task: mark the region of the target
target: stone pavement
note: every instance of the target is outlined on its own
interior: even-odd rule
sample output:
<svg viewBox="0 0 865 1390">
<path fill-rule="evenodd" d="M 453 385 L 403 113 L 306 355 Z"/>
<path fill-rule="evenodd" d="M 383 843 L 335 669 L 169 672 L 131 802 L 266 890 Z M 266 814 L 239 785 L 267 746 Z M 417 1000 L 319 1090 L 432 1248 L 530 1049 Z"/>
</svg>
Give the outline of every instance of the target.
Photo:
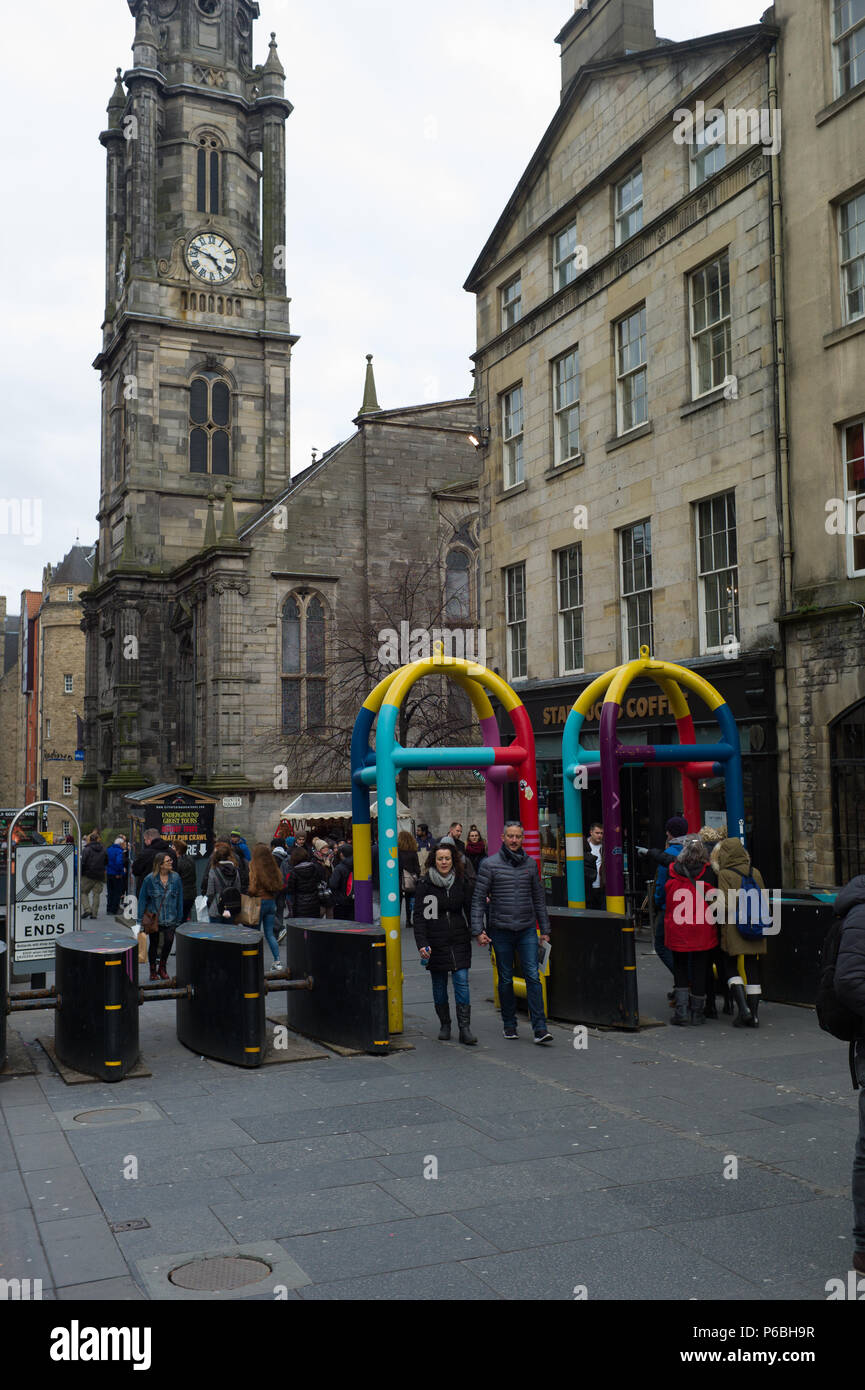
<svg viewBox="0 0 865 1390">
<path fill-rule="evenodd" d="M 472 981 L 475 1048 L 438 1042 L 429 981 L 412 948 L 405 953 L 406 1038 L 415 1048 L 383 1057 L 333 1055 L 247 1072 L 196 1056 L 175 1041 L 173 1003 L 147 1004 L 141 1015 L 142 1050 L 152 1078 L 66 1086 L 34 1039 L 53 1035 L 53 1015 L 42 1011 L 10 1017 L 39 1069 L 35 1077 L 0 1080 L 0 1277 L 42 1279 L 44 1298 L 109 1300 L 200 1298 L 168 1283 L 168 1271 L 191 1257 L 244 1252 L 270 1265 L 268 1278 L 217 1298 L 503 1300 L 826 1300 L 826 1280 L 846 1277 L 852 1258 L 850 1180 L 857 1119 L 843 1045 L 820 1033 L 810 1010 L 764 1004 L 759 1032 L 736 1030 L 726 1018 L 698 1030 L 655 1027 L 634 1035 L 589 1030 L 587 1047 L 576 1050 L 571 1026 L 553 1025 L 554 1045 L 536 1047 L 524 1021 L 518 1042 L 505 1042 L 492 1003 L 488 954 L 476 950 Z M 666 1019 L 667 975 L 645 942 L 637 942 L 642 1014 Z M 83 1123 L 74 1116 L 110 1107 L 134 1111 L 114 1123 Z M 113 1232 L 108 1224 L 143 1220 L 147 1227 Z M 282 996 L 272 997 L 268 1014 L 284 1017 Z"/>
</svg>

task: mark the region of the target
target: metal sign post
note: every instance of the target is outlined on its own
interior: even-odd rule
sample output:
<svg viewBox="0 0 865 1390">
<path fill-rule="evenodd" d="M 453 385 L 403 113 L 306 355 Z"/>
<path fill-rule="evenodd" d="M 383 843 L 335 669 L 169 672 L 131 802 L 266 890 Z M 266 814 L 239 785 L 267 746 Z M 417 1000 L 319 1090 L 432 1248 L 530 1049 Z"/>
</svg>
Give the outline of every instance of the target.
<svg viewBox="0 0 865 1390">
<path fill-rule="evenodd" d="M 76 911 L 80 914 L 81 872 L 81 840 L 80 825 L 75 813 L 61 803 L 46 800 L 31 803 L 16 813 L 7 830 L 6 896 L 6 943 L 5 962 L 7 997 L 10 988 L 13 963 L 51 967 L 54 959 L 53 939 L 69 930 L 80 930 L 80 920 L 76 923 Z M 60 845 L 15 846 L 13 840 L 14 830 L 22 816 L 38 807 L 56 806 L 74 820 L 77 835 L 78 867 L 74 868 L 74 846 Z M 19 911 L 25 924 L 25 935 L 20 942 L 16 940 Z M 15 894 L 12 893 L 13 871 L 12 852 L 15 848 Z"/>
</svg>

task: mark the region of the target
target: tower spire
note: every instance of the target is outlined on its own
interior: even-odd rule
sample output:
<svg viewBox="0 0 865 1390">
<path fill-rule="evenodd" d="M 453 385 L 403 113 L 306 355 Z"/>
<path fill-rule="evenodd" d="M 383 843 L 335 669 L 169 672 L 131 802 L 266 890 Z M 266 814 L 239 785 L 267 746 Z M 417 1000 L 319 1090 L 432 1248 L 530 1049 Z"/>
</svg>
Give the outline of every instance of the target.
<svg viewBox="0 0 865 1390">
<path fill-rule="evenodd" d="M 373 366 L 373 354 L 368 354 L 366 358 L 367 363 L 364 392 L 363 403 L 358 415 L 377 413 L 381 411 L 377 398 Z"/>
<path fill-rule="evenodd" d="M 115 86 L 107 108 L 109 119 L 109 129 L 116 129 L 120 127 L 127 100 L 126 94 L 122 81 L 122 71 L 119 66 L 116 70 Z"/>
</svg>

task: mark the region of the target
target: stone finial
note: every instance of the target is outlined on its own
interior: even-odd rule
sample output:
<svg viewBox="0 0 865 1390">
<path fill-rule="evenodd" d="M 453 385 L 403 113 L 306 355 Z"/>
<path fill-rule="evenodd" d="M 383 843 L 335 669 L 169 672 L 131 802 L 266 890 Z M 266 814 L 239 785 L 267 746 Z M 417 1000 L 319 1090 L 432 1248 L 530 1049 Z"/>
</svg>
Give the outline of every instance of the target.
<svg viewBox="0 0 865 1390">
<path fill-rule="evenodd" d="M 260 78 L 260 94 L 264 96 L 284 96 L 285 71 L 278 56 L 275 31 L 271 36 L 267 60 L 257 71 Z"/>
<path fill-rule="evenodd" d="M 137 14 L 135 35 L 132 47 L 135 67 L 156 67 L 158 42 L 151 18 L 149 0 L 142 0 L 141 6 Z"/>
<path fill-rule="evenodd" d="M 122 79 L 122 71 L 119 66 L 116 70 L 115 87 L 107 107 L 109 118 L 109 129 L 115 129 L 120 127 L 126 106 L 127 98 Z"/>
<path fill-rule="evenodd" d="M 204 549 L 214 546 L 217 542 L 214 505 L 215 495 L 211 492 L 208 496 L 208 506 L 205 526 L 204 539 Z"/>
<path fill-rule="evenodd" d="M 373 354 L 368 354 L 366 358 L 367 363 L 363 403 L 358 414 L 362 415 L 381 412 L 381 408 L 377 400 L 376 387 L 373 368 Z"/>
<path fill-rule="evenodd" d="M 124 536 L 121 554 L 117 567 L 119 570 L 139 569 L 140 567 L 137 560 L 132 516 L 128 515 L 125 520 Z"/>
<path fill-rule="evenodd" d="M 237 541 L 236 524 L 232 494 L 232 484 L 229 480 L 226 484 L 226 493 L 223 508 L 222 525 L 219 539 L 221 543 L 233 543 Z"/>
</svg>

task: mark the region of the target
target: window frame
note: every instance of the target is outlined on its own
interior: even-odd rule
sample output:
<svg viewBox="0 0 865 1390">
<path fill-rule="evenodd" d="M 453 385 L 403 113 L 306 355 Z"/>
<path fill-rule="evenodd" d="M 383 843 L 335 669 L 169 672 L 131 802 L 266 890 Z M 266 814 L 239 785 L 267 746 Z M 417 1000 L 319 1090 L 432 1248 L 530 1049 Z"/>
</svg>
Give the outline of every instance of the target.
<svg viewBox="0 0 865 1390">
<path fill-rule="evenodd" d="M 551 259 L 552 263 L 553 293 L 559 292 L 575 281 L 577 277 L 577 268 L 576 264 L 578 243 L 578 235 L 577 218 L 575 217 L 553 234 Z M 563 237 L 573 232 L 573 249 L 568 252 L 567 256 L 557 260 L 559 240 Z"/>
<path fill-rule="evenodd" d="M 209 131 L 197 136 L 195 174 L 196 196 L 196 210 L 199 215 L 210 216 L 224 215 L 222 149 L 220 141 Z"/>
<path fill-rule="evenodd" d="M 698 140 L 696 129 L 692 128 L 692 137 L 687 143 L 689 163 L 689 190 L 694 191 L 726 168 L 726 108 L 719 105 L 707 109 L 722 111 L 723 125 L 721 137 L 717 141 L 707 142 Z M 706 172 L 705 163 L 710 154 L 720 151 L 720 162 L 710 172 Z M 703 133 L 705 137 L 705 124 Z"/>
<path fill-rule="evenodd" d="M 557 611 L 558 667 L 560 677 L 580 674 L 585 671 L 585 597 L 583 571 L 582 542 L 576 542 L 555 552 L 556 572 L 555 576 Z M 568 666 L 566 658 L 566 641 L 565 630 L 567 616 L 574 613 L 579 613 L 579 644 L 582 661 L 578 666 Z M 566 608 L 562 606 L 562 582 L 567 583 L 576 578 L 579 596 L 579 602 Z M 578 559 L 578 567 L 576 575 L 562 575 L 562 560 L 575 552 Z M 571 642 L 575 641 L 572 635 Z"/>
<path fill-rule="evenodd" d="M 643 224 L 643 208 L 644 204 L 643 189 L 643 174 L 642 161 L 639 161 L 614 187 L 614 243 L 616 247 L 623 245 L 642 230 Z M 632 184 L 638 175 L 640 180 L 640 193 L 638 201 L 633 201 L 626 210 L 620 206 L 620 195 L 627 185 Z M 638 215 L 638 225 L 626 235 L 622 234 L 621 224 L 623 219 Z"/>
<path fill-rule="evenodd" d="M 836 99 L 844 96 L 865 81 L 865 35 L 863 35 L 862 48 L 848 64 L 841 64 L 840 46 L 865 29 L 865 13 L 845 30 L 836 34 L 836 23 L 845 5 L 850 0 L 834 0 L 830 12 L 830 32 L 833 60 L 834 95 Z M 861 74 L 856 81 L 849 81 L 845 87 L 842 78 L 842 71 L 845 66 L 850 68 L 850 77 L 853 77 L 857 66 L 861 69 Z"/>
<path fill-rule="evenodd" d="M 74 675 L 64 673 L 64 694 L 74 694 Z"/>
<path fill-rule="evenodd" d="M 188 388 L 187 455 L 189 474 L 202 477 L 232 477 L 232 444 L 234 405 L 232 384 L 223 373 L 207 369 L 196 371 L 189 379 Z M 194 384 L 199 381 L 205 384 L 207 391 L 206 421 L 194 421 L 192 413 L 192 396 Z M 196 431 L 201 431 L 206 437 L 206 469 L 192 468 L 192 440 Z M 214 417 L 213 394 L 216 386 L 223 386 L 227 393 L 227 424 L 216 423 Z M 214 441 L 220 433 L 226 436 L 227 469 L 213 472 L 213 455 Z"/>
<path fill-rule="evenodd" d="M 856 193 L 840 202 L 838 206 L 838 244 L 842 322 L 844 326 L 861 322 L 865 317 L 865 187 Z M 844 259 L 844 239 L 845 233 L 843 222 L 845 210 L 861 202 L 861 219 L 852 224 L 860 230 L 857 239 L 861 241 L 862 250 L 855 256 Z M 860 264 L 860 282 L 858 289 L 862 303 L 862 311 L 852 317 L 849 313 L 849 302 L 850 292 L 847 286 L 847 276 L 849 267 Z"/>
<path fill-rule="evenodd" d="M 710 655 L 724 652 L 727 637 L 732 635 L 738 644 L 741 640 L 741 614 L 738 595 L 739 591 L 739 551 L 738 524 L 735 501 L 735 489 L 729 489 L 723 492 L 701 499 L 694 504 L 694 516 L 698 601 L 698 628 L 700 655 Z M 707 590 L 710 582 L 728 574 L 733 574 L 733 586 L 734 632 L 730 634 L 721 631 L 719 644 L 710 644 L 708 630 L 708 613 Z M 704 543 L 710 543 L 714 554 L 715 537 L 723 535 L 729 538 L 732 534 L 735 562 L 730 564 L 730 544 L 727 540 L 727 563 L 710 569 L 703 569 L 702 555 Z M 725 502 L 725 525 L 723 533 L 714 529 L 704 535 L 701 524 L 704 507 L 712 508 L 716 502 Z M 720 605 L 715 611 L 721 612 Z M 730 524 L 732 508 L 732 527 Z"/>
<path fill-rule="evenodd" d="M 653 576 L 652 553 L 651 518 L 647 518 L 620 529 L 618 533 L 620 608 L 623 662 L 639 659 L 641 645 L 648 645 L 651 654 L 654 650 Z M 644 549 L 642 559 L 644 565 L 643 576 L 644 582 L 648 571 L 648 582 L 639 587 L 626 589 L 626 574 L 625 537 L 633 537 L 638 528 L 643 528 Z M 638 616 L 636 627 L 637 635 L 636 650 L 632 655 L 629 634 L 634 625 L 629 622 L 629 600 L 635 600 Z M 644 643 L 642 637 L 643 623 L 639 615 L 640 597 L 648 594 L 648 642 Z M 633 544 L 631 539 L 631 552 L 629 561 L 633 567 L 637 562 L 634 557 Z M 648 536 L 648 550 L 644 547 Z"/>
<path fill-rule="evenodd" d="M 732 340 L 732 282 L 730 272 L 730 257 L 728 248 L 688 273 L 688 304 L 691 380 L 692 400 L 695 401 L 719 389 L 732 373 L 733 363 Z M 694 331 L 695 287 L 698 277 L 709 271 L 712 266 L 726 264 L 727 312 L 698 330 Z M 698 341 L 716 329 L 720 325 L 726 325 L 726 369 L 720 380 L 710 384 L 700 391 L 699 375 L 700 367 Z M 724 283 L 719 275 L 722 310 L 723 306 Z M 710 297 L 708 293 L 703 297 L 707 303 Z"/>
<path fill-rule="evenodd" d="M 330 611 L 323 594 L 316 590 L 304 592 L 292 590 L 283 596 L 279 608 L 279 686 L 280 732 L 288 738 L 317 733 L 326 725 L 328 717 L 329 683 L 327 674 L 330 633 Z M 294 602 L 298 611 L 298 670 L 289 672 L 285 668 L 285 654 L 284 626 L 287 621 L 286 612 L 289 602 Z M 310 666 L 310 610 L 316 601 L 321 608 L 321 651 L 314 668 Z M 285 692 L 289 684 L 297 689 L 298 728 L 288 730 L 285 723 Z M 310 686 L 321 687 L 321 720 L 310 724 Z"/>
<path fill-rule="evenodd" d="M 514 327 L 520 322 L 523 316 L 522 307 L 522 274 L 520 270 L 499 288 L 501 331 L 505 332 Z M 517 293 L 512 299 L 508 300 L 507 295 L 516 285 Z"/>
<path fill-rule="evenodd" d="M 526 561 L 503 568 L 506 663 L 509 682 L 527 679 L 528 673 L 527 644 L 527 614 Z M 522 599 L 522 617 L 512 618 L 511 613 L 512 599 L 516 597 Z M 523 669 L 518 671 L 515 667 L 514 655 L 521 652 L 523 660 Z M 511 576 L 521 577 L 521 590 L 517 590 L 510 582 Z"/>
<path fill-rule="evenodd" d="M 553 423 L 553 466 L 558 469 L 582 457 L 580 433 L 582 420 L 581 414 L 579 345 L 575 344 L 572 348 L 552 360 L 551 365 L 551 380 Z M 559 368 L 571 358 L 575 359 L 575 371 L 572 379 L 576 381 L 576 396 L 574 401 L 559 404 L 559 393 L 561 384 L 559 380 Z M 561 426 L 564 417 L 569 415 L 576 410 L 577 420 L 577 449 L 564 456 L 562 448 Z M 568 435 L 572 432 L 568 426 Z"/>
<path fill-rule="evenodd" d="M 501 421 L 503 448 L 502 463 L 502 474 L 503 490 L 508 491 L 518 486 L 525 481 L 524 435 L 525 427 L 525 409 L 523 389 L 523 382 L 517 384 L 501 393 Z M 508 433 L 508 420 L 516 417 L 517 411 L 511 411 L 509 417 L 508 400 L 519 392 L 519 416 L 520 426 L 518 430 Z M 512 482 L 508 480 L 509 464 L 514 475 Z"/>
<path fill-rule="evenodd" d="M 72 794 L 72 781 L 71 776 L 64 775 L 62 778 L 62 789 L 61 794 L 67 796 Z"/>
<path fill-rule="evenodd" d="M 616 430 L 619 438 L 648 423 L 649 419 L 648 404 L 648 353 L 647 342 L 648 338 L 646 300 L 614 322 L 614 366 L 616 374 Z M 644 374 L 645 388 L 643 393 L 645 401 L 645 417 L 624 428 L 624 384 L 626 380 L 635 378 L 640 373 Z M 637 365 L 621 370 L 622 350 L 622 329 L 639 315 L 640 317 L 640 336 L 643 346 L 643 355 Z M 628 347 L 635 340 L 629 339 Z"/>
<path fill-rule="evenodd" d="M 865 576 L 865 535 L 861 536 L 856 533 L 859 522 L 859 502 L 865 499 L 865 415 L 852 420 L 846 422 L 840 427 L 841 441 L 841 461 L 842 471 L 846 546 L 845 547 L 846 571 L 848 579 Z M 849 482 L 849 466 L 854 460 L 848 456 L 847 448 L 848 432 L 857 429 L 862 430 L 863 470 L 862 492 L 851 490 Z M 855 562 L 856 541 L 860 542 L 863 553 L 863 562 L 861 567 L 857 568 Z M 851 514 L 851 501 L 854 525 L 852 532 L 848 520 Z"/>
</svg>

